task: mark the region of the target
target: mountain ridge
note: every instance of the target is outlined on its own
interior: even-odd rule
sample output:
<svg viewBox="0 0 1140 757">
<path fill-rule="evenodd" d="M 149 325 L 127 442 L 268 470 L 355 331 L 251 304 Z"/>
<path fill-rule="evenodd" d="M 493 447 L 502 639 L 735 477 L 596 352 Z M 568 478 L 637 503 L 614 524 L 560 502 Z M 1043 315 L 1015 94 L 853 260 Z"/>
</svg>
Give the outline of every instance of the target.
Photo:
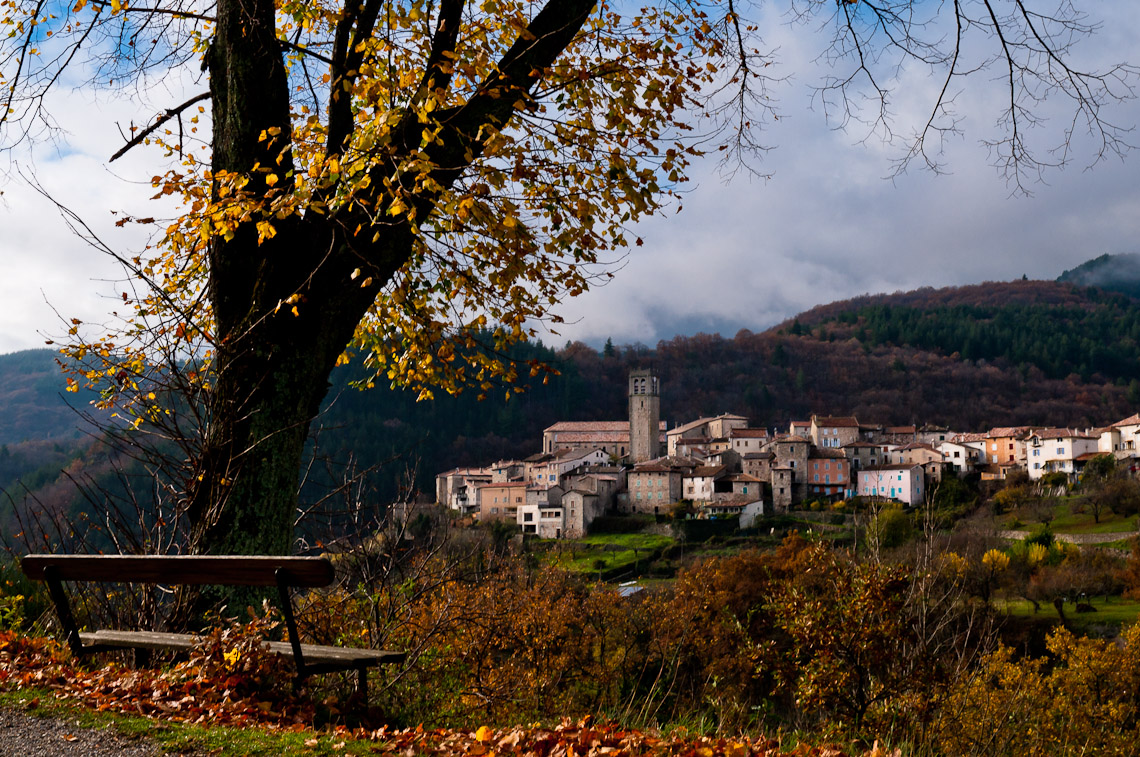
<svg viewBox="0 0 1140 757">
<path fill-rule="evenodd" d="M 626 418 L 627 374 L 633 368 L 652 367 L 661 380 L 662 416 L 671 426 L 703 416 L 732 412 L 748 416 L 755 427 L 783 428 L 812 414 L 857 416 L 862 422 L 895 425 L 934 423 L 960 431 L 982 431 L 994 426 L 1023 425 L 1091 427 L 1112 423 L 1137 411 L 1140 400 L 1140 303 L 1121 294 L 1059 282 L 1013 281 L 865 296 L 819 306 L 757 334 L 744 328 L 731 337 L 705 333 L 662 340 L 656 346 L 630 345 L 599 351 L 577 342 L 555 351 L 539 344 L 520 345 L 515 357 L 545 361 L 561 371 L 547 383 L 523 377 L 527 392 L 508 401 L 499 393 L 480 403 L 469 393 L 418 404 L 413 393 L 383 389 L 360 392 L 347 388 L 353 369 L 339 369 L 324 413 L 313 426 L 321 431 L 314 455 L 331 463 L 329 475 L 313 477 L 314 491 L 337 480 L 348 461 L 361 468 L 384 464 L 374 483 L 374 496 L 387 500 L 408 483 L 409 470 L 420 491 L 431 491 L 431 478 L 443 469 L 529 455 L 539 450 L 542 429 L 560 420 L 609 420 Z M 25 429 L 34 419 L 37 406 L 54 420 L 41 425 L 56 440 L 52 460 L 69 464 L 69 447 L 80 434 L 58 422 L 65 407 L 62 380 L 50 351 L 0 356 L 0 427 L 12 411 Z M 9 361 L 24 362 L 24 374 L 10 370 Z M 12 454 L 33 448 L 12 441 Z M 30 457 L 21 469 L 39 471 Z M 86 395 L 65 395 L 86 406 Z M 5 376 L 25 377 L 8 387 Z M 50 381 L 44 372 L 50 364 L 56 372 Z M 21 390 L 6 397 L 6 388 Z"/>
</svg>

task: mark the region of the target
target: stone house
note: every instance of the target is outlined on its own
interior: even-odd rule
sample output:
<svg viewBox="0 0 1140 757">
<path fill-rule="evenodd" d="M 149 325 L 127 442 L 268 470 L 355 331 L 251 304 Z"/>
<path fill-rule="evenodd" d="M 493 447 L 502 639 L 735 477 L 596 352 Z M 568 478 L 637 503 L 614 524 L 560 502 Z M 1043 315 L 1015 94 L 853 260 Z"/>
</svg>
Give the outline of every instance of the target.
<svg viewBox="0 0 1140 757">
<path fill-rule="evenodd" d="M 806 491 L 805 469 L 811 445 L 809 440 L 803 437 L 796 436 L 776 437 L 769 447 L 775 457 L 775 467 L 792 469 L 790 496 L 792 501 L 798 502 L 804 499 Z M 773 486 L 775 490 L 776 483 L 773 478 Z"/>
<path fill-rule="evenodd" d="M 492 476 L 491 480 L 495 483 L 522 480 L 525 475 L 525 468 L 523 462 L 518 460 L 501 460 L 488 467 Z"/>
<path fill-rule="evenodd" d="M 671 429 L 666 432 L 667 443 L 666 447 L 668 456 L 675 456 L 683 454 L 680 450 L 683 446 L 691 448 L 696 444 L 695 440 L 700 439 L 704 441 L 699 444 L 706 445 L 705 453 L 709 452 L 707 446 L 716 440 L 729 438 L 732 431 L 737 428 L 746 428 L 748 422 L 746 417 L 730 414 L 724 414 L 716 417 L 704 417 Z"/>
<path fill-rule="evenodd" d="M 436 476 L 436 503 L 465 515 L 475 512 L 478 508 L 477 495 L 477 487 L 482 484 L 492 483 L 493 473 L 487 468 L 466 467 L 449 470 Z"/>
<path fill-rule="evenodd" d="M 589 526 L 595 518 L 603 513 L 599 496 L 595 493 L 573 489 L 566 492 L 562 497 L 561 506 L 565 528 L 564 533 L 567 538 L 580 538 L 588 533 Z"/>
<path fill-rule="evenodd" d="M 683 498 L 683 475 L 699 466 L 697 462 L 688 458 L 665 457 L 637 465 L 627 473 L 626 481 L 629 509 L 636 513 L 658 514 L 667 512 L 672 504 Z"/>
<path fill-rule="evenodd" d="M 695 502 L 709 502 L 713 501 L 717 486 L 717 482 L 726 477 L 727 472 L 724 466 L 699 466 L 683 476 L 683 498 Z"/>
<path fill-rule="evenodd" d="M 771 485 L 769 482 L 744 473 L 733 473 L 725 477 L 726 482 L 731 485 L 731 497 L 739 499 L 763 499 L 765 484 Z"/>
<path fill-rule="evenodd" d="M 788 466 L 777 465 L 771 468 L 771 479 L 773 503 L 775 512 L 786 512 L 789 508 L 793 501 L 794 487 L 794 469 Z"/>
<path fill-rule="evenodd" d="M 812 415 L 809 430 L 809 437 L 815 446 L 821 448 L 833 448 L 837 449 L 860 440 L 860 425 L 855 417 L 833 416 L 822 416 Z"/>
<path fill-rule="evenodd" d="M 732 450 L 743 457 L 749 454 L 761 452 L 770 441 L 770 437 L 766 429 L 742 428 L 733 428 L 728 435 Z"/>
<path fill-rule="evenodd" d="M 877 466 L 886 462 L 883 445 L 865 441 L 857 441 L 844 445 L 841 449 L 850 462 L 852 470 L 859 470 Z"/>
<path fill-rule="evenodd" d="M 746 474 L 756 478 L 762 481 L 771 481 L 771 471 L 775 455 L 770 451 L 763 451 L 743 455 L 741 459 L 741 471 Z"/>
<path fill-rule="evenodd" d="M 540 453 L 527 458 L 524 462 L 525 474 L 524 478 L 527 482 L 541 486 L 552 486 L 559 483 L 562 477 L 576 470 L 592 465 L 597 465 L 609 462 L 609 455 L 603 450 L 596 448 L 588 450 L 583 448 L 561 448 L 549 453 Z"/>
</svg>

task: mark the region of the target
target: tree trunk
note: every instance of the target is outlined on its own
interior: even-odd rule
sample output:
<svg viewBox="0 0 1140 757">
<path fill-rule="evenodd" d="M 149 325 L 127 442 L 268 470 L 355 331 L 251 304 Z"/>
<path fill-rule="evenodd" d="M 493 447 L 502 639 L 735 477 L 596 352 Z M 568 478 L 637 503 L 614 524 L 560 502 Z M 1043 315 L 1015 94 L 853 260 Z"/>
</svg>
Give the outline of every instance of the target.
<svg viewBox="0 0 1140 757">
<path fill-rule="evenodd" d="M 383 177 L 401 164 L 399 158 L 374 169 L 373 193 L 355 199 L 341 217 L 329 208 L 278 218 L 256 206 L 285 190 L 293 171 L 289 82 L 275 28 L 274 0 L 218 0 L 216 33 L 208 56 L 213 112 L 213 201 L 225 200 L 228 174 L 249 179 L 240 189 L 250 199 L 243 218 L 210 240 L 208 293 L 214 314 L 216 375 L 198 473 L 186 499 L 194 553 L 275 554 L 291 552 L 299 471 L 308 428 L 327 392 L 329 375 L 382 288 L 410 257 L 416 240 L 405 219 L 386 224 L 381 238 L 373 238 L 372 215 L 389 207 Z M 432 212 L 435 202 L 483 150 L 483 126 L 503 127 L 543 72 L 569 44 L 590 13 L 594 0 L 566 0 L 546 6 L 500 61 L 496 74 L 465 106 L 452 111 L 438 145 L 420 146 L 418 118 L 409 110 L 394 143 L 437 166 L 433 174 L 434 189 L 412 199 L 421 218 Z M 276 235 L 259 235 L 258 219 L 272 223 Z M 441 30 L 435 42 L 447 46 L 447 35 Z M 366 228 L 360 239 L 346 230 Z M 329 146 L 335 152 L 341 150 L 343 139 Z M 351 130 L 351 118 L 341 126 Z"/>
</svg>

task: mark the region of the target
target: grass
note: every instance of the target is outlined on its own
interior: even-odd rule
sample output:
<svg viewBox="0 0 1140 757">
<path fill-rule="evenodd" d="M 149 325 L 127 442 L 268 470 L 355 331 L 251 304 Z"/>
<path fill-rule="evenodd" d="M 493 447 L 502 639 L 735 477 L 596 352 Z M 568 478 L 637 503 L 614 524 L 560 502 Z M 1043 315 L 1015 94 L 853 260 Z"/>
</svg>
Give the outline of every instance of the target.
<svg viewBox="0 0 1140 757">
<path fill-rule="evenodd" d="M 1121 626 L 1136 621 L 1140 613 L 1140 601 L 1129 600 L 1121 597 L 1110 597 L 1106 600 L 1102 595 L 1086 600 L 1098 610 L 1091 613 L 1077 613 L 1075 607 L 1067 603 L 1065 607 L 1065 616 L 1069 626 L 1078 631 L 1084 631 L 1093 626 Z M 1052 604 L 1042 603 L 1038 612 L 1034 614 L 1032 602 L 1022 599 L 995 602 L 998 608 L 1012 616 L 1032 618 L 1045 622 L 1059 622 L 1060 618 Z"/>
<path fill-rule="evenodd" d="M 1137 516 L 1118 516 L 1110 510 L 1103 511 L 1099 523 L 1094 519 L 1091 509 L 1086 507 L 1084 512 L 1074 512 L 1071 505 L 1079 499 L 1066 496 L 1053 507 L 1052 517 L 1048 527 L 1055 533 L 1080 534 L 1109 533 L 1125 533 L 1137 531 Z M 1025 513 L 1018 513 L 1022 522 L 1018 529 L 1032 531 L 1041 526 L 1035 522 Z M 1010 517 L 1006 522 L 1006 527 L 1012 527 L 1018 519 Z"/>
<path fill-rule="evenodd" d="M 653 550 L 665 548 L 671 545 L 674 541 L 671 536 L 642 533 L 623 533 L 621 534 L 601 534 L 591 535 L 579 540 L 580 544 L 591 546 L 603 546 L 612 545 L 629 549 Z"/>
<path fill-rule="evenodd" d="M 252 727 L 245 728 L 196 725 L 158 720 L 136 715 L 97 711 L 59 703 L 50 690 L 23 689 L 18 691 L 0 692 L 0 706 L 20 710 L 34 717 L 65 719 L 85 729 L 109 730 L 128 739 L 143 739 L 158 746 L 164 752 L 188 752 L 208 754 L 220 757 L 268 757 L 284 754 L 310 755 L 317 757 L 328 755 L 367 755 L 375 753 L 376 743 L 342 738 L 336 735 L 319 734 L 311 730 L 289 732 L 268 730 Z"/>
<path fill-rule="evenodd" d="M 672 545 L 674 541 L 671 536 L 640 533 L 623 533 L 621 534 L 598 534 L 589 536 L 577 541 L 575 549 L 552 552 L 552 561 L 563 569 L 583 573 L 591 573 L 629 567 L 634 567 L 640 563 L 646 563 L 653 554 Z"/>
</svg>

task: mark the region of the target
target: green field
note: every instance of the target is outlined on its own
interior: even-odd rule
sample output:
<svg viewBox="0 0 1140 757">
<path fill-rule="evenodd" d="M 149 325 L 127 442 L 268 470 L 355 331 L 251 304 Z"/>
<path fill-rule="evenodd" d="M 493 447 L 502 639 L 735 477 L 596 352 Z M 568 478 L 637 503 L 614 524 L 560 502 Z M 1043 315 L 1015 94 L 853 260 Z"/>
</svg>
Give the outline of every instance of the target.
<svg viewBox="0 0 1140 757">
<path fill-rule="evenodd" d="M 674 541 L 671 536 L 639 533 L 591 535 L 575 542 L 573 549 L 560 549 L 550 554 L 552 563 L 571 572 L 592 573 L 630 567 L 646 562 L 656 553 L 672 545 Z"/>
<path fill-rule="evenodd" d="M 1084 631 L 1093 626 L 1121 626 L 1134 622 L 1140 614 L 1140 601 L 1131 600 L 1120 597 L 1109 597 L 1107 600 L 1103 596 L 1091 598 L 1087 601 L 1098 611 L 1087 613 L 1078 613 L 1071 603 L 1065 604 L 1065 617 L 1070 627 L 1077 631 Z M 1002 611 L 1011 616 L 1032 618 L 1046 622 L 1056 622 L 1060 620 L 1055 608 L 1050 604 L 1042 603 L 1038 612 L 1034 613 L 1033 606 L 1028 600 L 1021 599 L 998 600 L 994 604 Z"/>
<path fill-rule="evenodd" d="M 1065 497 L 1054 506 L 1049 527 L 1054 533 L 1083 534 L 1090 533 L 1124 533 L 1135 532 L 1138 527 L 1138 515 L 1122 516 L 1114 514 L 1111 510 L 1103 511 L 1097 523 L 1090 508 L 1086 507 L 1083 512 L 1074 512 L 1073 505 L 1077 502 L 1077 498 Z M 1032 530 L 1038 526 L 1028 514 L 1019 512 L 1018 517 L 1011 517 L 1006 522 L 1006 528 L 1018 528 L 1024 530 Z"/>
</svg>

